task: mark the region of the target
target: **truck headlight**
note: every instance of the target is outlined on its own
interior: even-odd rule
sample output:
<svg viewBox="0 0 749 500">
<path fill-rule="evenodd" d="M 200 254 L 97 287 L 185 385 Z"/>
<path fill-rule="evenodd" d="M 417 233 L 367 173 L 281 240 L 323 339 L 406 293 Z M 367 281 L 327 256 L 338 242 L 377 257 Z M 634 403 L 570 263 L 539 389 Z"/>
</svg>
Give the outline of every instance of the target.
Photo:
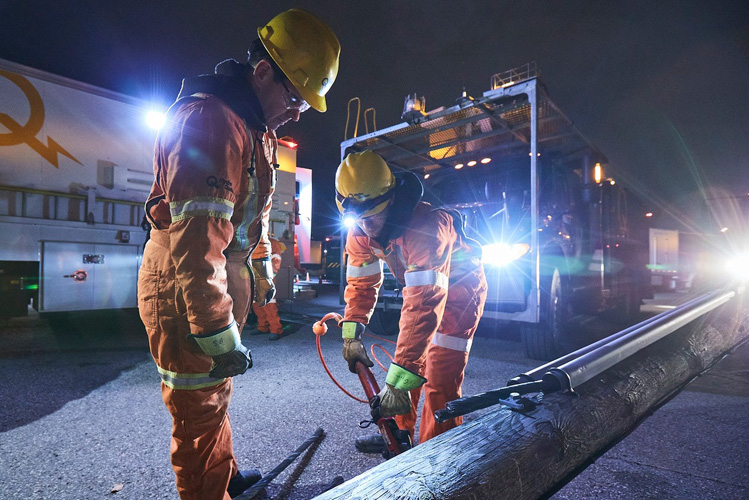
<svg viewBox="0 0 749 500">
<path fill-rule="evenodd" d="M 506 243 L 495 243 L 482 246 L 482 263 L 487 266 L 502 267 L 507 265 L 512 262 L 517 260 L 529 252 L 529 245 L 521 243 L 511 245 Z"/>
<path fill-rule="evenodd" d="M 745 281 L 749 281 L 749 253 L 745 253 L 732 256 L 726 263 L 726 269 L 730 276 L 734 277 L 738 280 Z"/>
</svg>

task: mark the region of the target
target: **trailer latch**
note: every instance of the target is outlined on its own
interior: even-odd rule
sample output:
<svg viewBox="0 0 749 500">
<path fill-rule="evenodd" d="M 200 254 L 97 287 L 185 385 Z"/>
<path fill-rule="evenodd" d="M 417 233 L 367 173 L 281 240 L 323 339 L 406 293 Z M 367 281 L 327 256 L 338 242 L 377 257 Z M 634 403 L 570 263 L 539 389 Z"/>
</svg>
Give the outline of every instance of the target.
<svg viewBox="0 0 749 500">
<path fill-rule="evenodd" d="M 69 275 L 65 275 L 62 277 L 67 278 L 72 278 L 77 282 L 82 282 L 86 280 L 88 276 L 87 272 L 83 270 L 78 270 L 73 273 Z"/>
</svg>

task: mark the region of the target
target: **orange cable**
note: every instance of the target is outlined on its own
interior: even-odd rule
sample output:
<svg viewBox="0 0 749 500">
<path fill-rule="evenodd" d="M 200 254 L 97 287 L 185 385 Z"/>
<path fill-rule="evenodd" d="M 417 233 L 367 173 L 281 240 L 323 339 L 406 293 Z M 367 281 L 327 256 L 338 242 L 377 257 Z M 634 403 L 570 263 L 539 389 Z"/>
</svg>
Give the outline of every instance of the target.
<svg viewBox="0 0 749 500">
<path fill-rule="evenodd" d="M 318 354 L 324 369 L 328 375 L 338 388 L 348 396 L 357 401 L 368 404 L 368 401 L 355 396 L 348 391 L 338 382 L 329 369 L 324 359 L 321 348 L 321 336 L 327 333 L 328 328 L 325 322 L 330 319 L 334 319 L 338 325 L 342 320 L 342 316 L 338 313 L 330 312 L 325 315 L 321 320 L 313 324 L 312 329 L 316 336 L 316 345 Z M 370 351 L 375 361 L 383 370 L 387 371 L 375 354 L 374 348 L 376 347 L 382 350 L 392 362 L 394 361 L 389 352 L 379 344 L 371 344 Z M 397 343 L 379 336 L 369 333 L 364 334 L 395 345 Z"/>
</svg>

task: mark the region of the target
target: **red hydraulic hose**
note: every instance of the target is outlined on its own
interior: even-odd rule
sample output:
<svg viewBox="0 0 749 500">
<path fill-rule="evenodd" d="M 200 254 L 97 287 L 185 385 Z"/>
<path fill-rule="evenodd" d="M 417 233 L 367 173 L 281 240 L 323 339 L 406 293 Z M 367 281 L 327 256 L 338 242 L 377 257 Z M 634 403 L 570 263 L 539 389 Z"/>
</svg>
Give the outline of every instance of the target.
<svg viewBox="0 0 749 500">
<path fill-rule="evenodd" d="M 331 319 L 335 319 L 338 324 L 342 321 L 342 317 L 339 313 L 327 313 L 320 321 L 314 323 L 312 329 L 316 336 L 316 343 L 317 351 L 324 369 L 334 383 L 346 394 L 353 399 L 363 403 L 368 404 L 368 400 L 361 399 L 348 392 L 335 378 L 330 371 L 324 359 L 321 348 L 321 342 L 320 340 L 321 336 L 327 333 L 328 328 L 324 321 Z"/>
<path fill-rule="evenodd" d="M 367 400 L 360 399 L 347 391 L 335 378 L 329 370 L 322 354 L 320 338 L 328 331 L 325 322 L 330 319 L 334 319 L 338 325 L 343 319 L 340 314 L 331 312 L 327 314 L 319 321 L 314 323 L 312 329 L 316 336 L 316 343 L 318 354 L 325 370 L 333 382 L 346 394 L 353 399 L 368 404 L 372 410 L 373 422 L 377 425 L 387 448 L 383 453 L 384 458 L 391 458 L 413 447 L 409 431 L 399 429 L 393 417 L 382 417 L 379 410 L 379 396 L 380 388 L 371 370 L 361 362 L 356 362 L 355 369 L 364 390 Z M 392 360 L 390 354 L 381 346 L 373 344 L 371 351 L 372 355 L 380 366 L 385 369 L 374 354 L 374 346 L 379 347 Z M 369 334 L 372 336 L 390 343 L 395 344 L 395 342 Z"/>
</svg>

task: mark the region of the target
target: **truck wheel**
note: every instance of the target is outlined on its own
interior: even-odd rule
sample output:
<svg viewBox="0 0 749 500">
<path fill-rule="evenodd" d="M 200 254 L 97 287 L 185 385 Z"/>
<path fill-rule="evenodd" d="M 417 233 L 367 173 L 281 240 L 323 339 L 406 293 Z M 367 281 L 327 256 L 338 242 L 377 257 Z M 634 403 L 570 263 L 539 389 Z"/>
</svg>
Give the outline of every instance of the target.
<svg viewBox="0 0 749 500">
<path fill-rule="evenodd" d="M 397 309 L 384 311 L 376 308 L 367 327 L 371 332 L 377 335 L 382 335 L 386 336 L 395 335 L 399 332 L 400 310 Z"/>
<path fill-rule="evenodd" d="M 524 324 L 521 330 L 527 356 L 532 359 L 548 361 L 557 358 L 563 354 L 562 342 L 566 333 L 566 325 L 569 318 L 569 299 L 563 285 L 559 270 L 555 269 L 550 281 L 546 287 L 542 286 L 541 295 L 541 321 L 537 324 Z"/>
</svg>

